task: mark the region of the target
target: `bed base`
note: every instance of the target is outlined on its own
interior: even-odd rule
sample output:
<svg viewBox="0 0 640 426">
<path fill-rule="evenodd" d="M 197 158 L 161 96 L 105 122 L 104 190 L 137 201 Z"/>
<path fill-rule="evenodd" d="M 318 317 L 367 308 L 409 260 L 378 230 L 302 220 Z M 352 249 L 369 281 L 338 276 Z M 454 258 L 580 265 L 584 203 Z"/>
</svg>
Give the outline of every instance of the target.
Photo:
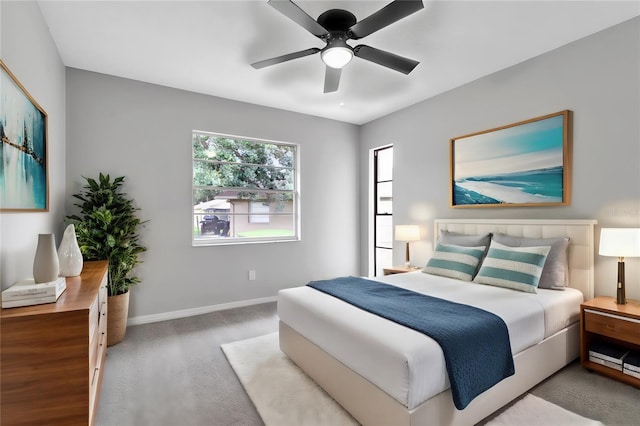
<svg viewBox="0 0 640 426">
<path fill-rule="evenodd" d="M 281 321 L 279 325 L 280 349 L 353 416 L 359 422 L 364 425 L 396 426 L 435 425 L 474 425 L 574 360 L 579 356 L 579 324 L 576 323 L 516 355 L 514 359 L 516 373 L 477 397 L 462 412 L 455 408 L 450 390 L 446 390 L 426 401 L 411 411 L 370 382 L 349 368 Z"/>
</svg>

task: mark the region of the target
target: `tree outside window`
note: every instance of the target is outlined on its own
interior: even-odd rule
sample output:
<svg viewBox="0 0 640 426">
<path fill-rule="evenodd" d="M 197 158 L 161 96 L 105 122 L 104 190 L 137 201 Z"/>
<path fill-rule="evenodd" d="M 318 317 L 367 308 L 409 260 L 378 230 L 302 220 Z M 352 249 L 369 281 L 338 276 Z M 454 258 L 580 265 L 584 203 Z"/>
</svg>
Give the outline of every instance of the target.
<svg viewBox="0 0 640 426">
<path fill-rule="evenodd" d="M 205 132 L 194 131 L 192 138 L 193 166 L 193 245 L 206 245 L 264 241 L 298 240 L 299 231 L 297 173 L 297 145 L 278 142 L 242 138 Z"/>
</svg>

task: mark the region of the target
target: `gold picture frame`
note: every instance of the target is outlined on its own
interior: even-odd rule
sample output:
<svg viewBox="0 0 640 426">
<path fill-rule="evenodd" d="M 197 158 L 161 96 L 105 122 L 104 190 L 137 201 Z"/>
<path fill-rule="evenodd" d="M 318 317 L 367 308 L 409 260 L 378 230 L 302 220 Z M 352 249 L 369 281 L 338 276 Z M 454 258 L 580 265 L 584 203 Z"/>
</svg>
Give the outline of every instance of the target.
<svg viewBox="0 0 640 426">
<path fill-rule="evenodd" d="M 2 61 L 0 59 L 0 212 L 49 212 L 48 151 L 48 118 L 46 113 Z"/>
<path fill-rule="evenodd" d="M 568 110 L 558 112 L 487 130 L 450 139 L 450 207 L 455 208 L 547 206 L 568 206 L 571 201 L 572 111 Z"/>
</svg>

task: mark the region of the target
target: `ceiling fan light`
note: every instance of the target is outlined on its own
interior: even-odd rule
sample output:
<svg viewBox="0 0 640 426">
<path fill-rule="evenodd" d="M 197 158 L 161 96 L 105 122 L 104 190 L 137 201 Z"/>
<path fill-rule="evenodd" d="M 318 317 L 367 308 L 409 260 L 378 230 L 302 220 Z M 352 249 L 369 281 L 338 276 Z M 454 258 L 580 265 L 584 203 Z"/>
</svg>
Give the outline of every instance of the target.
<svg viewBox="0 0 640 426">
<path fill-rule="evenodd" d="M 332 68 L 340 69 L 350 62 L 353 57 L 353 54 L 352 50 L 346 47 L 332 47 L 322 51 L 321 56 L 322 61 L 328 66 Z"/>
</svg>

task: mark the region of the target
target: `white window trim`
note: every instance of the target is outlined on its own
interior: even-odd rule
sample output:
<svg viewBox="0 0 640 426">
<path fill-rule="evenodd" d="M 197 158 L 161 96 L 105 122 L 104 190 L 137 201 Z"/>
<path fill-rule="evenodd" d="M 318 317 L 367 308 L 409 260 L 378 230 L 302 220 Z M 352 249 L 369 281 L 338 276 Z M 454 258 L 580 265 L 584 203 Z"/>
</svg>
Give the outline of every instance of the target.
<svg viewBox="0 0 640 426">
<path fill-rule="evenodd" d="M 300 186 L 300 152 L 301 148 L 299 144 L 274 140 L 226 134 L 194 129 L 192 132 L 192 138 L 194 133 L 210 135 L 217 137 L 289 146 L 294 147 L 294 158 L 293 177 L 294 181 L 293 198 L 293 219 L 294 223 L 293 228 L 294 236 L 278 237 L 273 236 L 267 237 L 244 237 L 212 238 L 196 239 L 192 231 L 191 233 L 192 247 L 200 247 L 245 244 L 286 242 L 301 241 L 301 235 Z M 191 138 L 192 162 L 192 174 L 191 178 L 192 188 L 191 193 L 192 205 L 191 209 L 192 225 L 194 220 L 195 215 L 193 211 L 193 194 L 196 189 L 214 189 L 208 187 L 198 186 L 194 185 L 193 164 L 193 140 Z M 248 191 L 261 192 L 281 193 L 286 191 L 273 190 L 254 188 L 235 188 Z M 250 216 L 250 212 L 241 214 L 227 213 L 228 216 Z M 269 216 L 275 216 L 280 214 L 271 212 Z M 233 189 L 229 187 L 222 187 L 220 188 Z"/>
</svg>

